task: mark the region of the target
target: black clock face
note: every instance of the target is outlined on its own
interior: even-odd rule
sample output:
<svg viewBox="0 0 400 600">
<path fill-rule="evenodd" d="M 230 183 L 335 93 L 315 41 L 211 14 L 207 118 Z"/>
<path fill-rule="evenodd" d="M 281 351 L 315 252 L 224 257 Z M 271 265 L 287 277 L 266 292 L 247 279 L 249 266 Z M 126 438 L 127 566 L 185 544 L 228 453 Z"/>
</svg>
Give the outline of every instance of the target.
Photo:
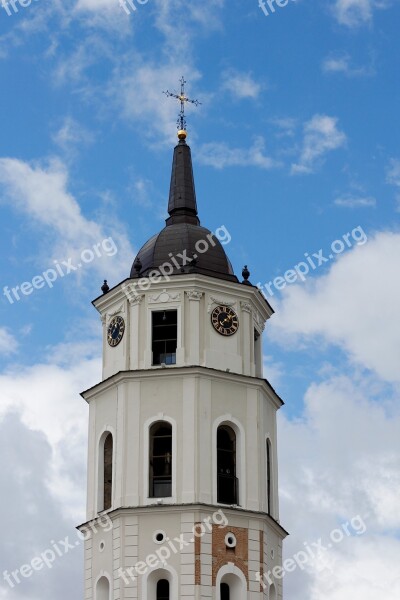
<svg viewBox="0 0 400 600">
<path fill-rule="evenodd" d="M 125 329 L 125 324 L 124 319 L 120 316 L 115 316 L 110 322 L 107 331 L 107 338 L 108 344 L 112 347 L 116 347 L 121 341 L 123 337 Z"/>
<path fill-rule="evenodd" d="M 226 336 L 230 336 L 236 333 L 238 329 L 239 325 L 239 319 L 237 315 L 233 309 L 227 306 L 217 306 L 212 312 L 211 316 L 211 320 L 212 324 L 216 331 L 222 335 Z"/>
</svg>

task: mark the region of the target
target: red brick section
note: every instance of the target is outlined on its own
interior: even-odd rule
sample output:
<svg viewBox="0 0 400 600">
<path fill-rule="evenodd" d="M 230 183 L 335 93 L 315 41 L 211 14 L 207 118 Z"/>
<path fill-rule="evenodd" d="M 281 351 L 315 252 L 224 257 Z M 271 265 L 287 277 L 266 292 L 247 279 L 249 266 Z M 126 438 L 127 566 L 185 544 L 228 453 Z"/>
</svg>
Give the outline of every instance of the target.
<svg viewBox="0 0 400 600">
<path fill-rule="evenodd" d="M 201 551 L 201 538 L 199 537 L 195 537 L 195 585 L 200 585 L 201 583 L 201 559 L 200 555 Z M 201 523 L 196 523 L 195 526 L 197 525 L 201 526 Z M 194 530 L 199 531 L 202 529 L 198 528 L 200 529 L 196 529 Z"/>
<path fill-rule="evenodd" d="M 263 567 L 264 559 L 264 532 L 260 530 L 260 569 L 259 569 L 261 580 L 262 582 L 264 571 L 264 565 Z M 260 581 L 260 590 L 262 593 L 263 589 L 263 588 Z"/>
<path fill-rule="evenodd" d="M 248 529 L 229 526 L 223 529 L 214 524 L 212 532 L 212 585 L 215 586 L 217 574 L 221 567 L 229 562 L 233 563 L 237 567 L 244 573 L 248 585 L 249 580 L 248 573 Z M 232 549 L 226 547 L 225 538 L 227 533 L 233 533 L 237 541 L 236 547 Z"/>
</svg>

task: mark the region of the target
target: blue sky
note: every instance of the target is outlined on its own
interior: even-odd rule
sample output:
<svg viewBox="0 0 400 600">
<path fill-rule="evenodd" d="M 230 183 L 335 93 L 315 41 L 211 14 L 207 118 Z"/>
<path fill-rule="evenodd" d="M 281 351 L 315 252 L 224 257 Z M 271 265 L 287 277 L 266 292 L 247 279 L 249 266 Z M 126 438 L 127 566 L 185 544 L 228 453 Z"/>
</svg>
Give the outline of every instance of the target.
<svg viewBox="0 0 400 600">
<path fill-rule="evenodd" d="M 287 577 L 287 597 L 339 600 L 399 596 L 390 567 L 399 525 L 393 515 L 399 482 L 398 405 L 400 334 L 397 314 L 400 198 L 399 105 L 399 2 L 367 0 L 291 1 L 266 16 L 256 1 L 220 0 L 186 3 L 181 0 L 150 0 L 128 16 L 116 0 L 35 0 L 10 15 L 0 6 L 1 133 L 0 140 L 0 208 L 2 216 L 0 308 L 1 428 L 16 431 L 23 446 L 39 448 L 30 469 L 37 472 L 37 494 L 31 508 L 39 512 L 39 497 L 49 509 L 49 519 L 23 551 L 20 542 L 31 522 L 10 523 L 10 541 L 0 555 L 9 568 L 20 565 L 65 522 L 66 529 L 81 520 L 84 510 L 86 407 L 77 394 L 100 378 L 100 322 L 91 304 L 106 277 L 112 286 L 128 276 L 137 249 L 164 225 L 178 106 L 161 92 L 178 90 L 181 74 L 187 78 L 187 94 L 203 103 L 188 109 L 189 141 L 193 155 L 199 211 L 202 224 L 213 230 L 224 224 L 233 238 L 226 248 L 238 275 L 247 263 L 253 283 L 269 283 L 320 250 L 328 257 L 332 243 L 358 228 L 366 235 L 308 274 L 305 281 L 288 284 L 269 300 L 277 311 L 267 328 L 264 343 L 266 374 L 287 403 L 280 420 L 282 520 L 292 534 L 287 546 L 288 555 L 313 535 L 319 538 L 339 521 L 363 510 L 370 515 L 368 534 L 337 547 L 332 555 L 337 581 L 334 587 L 315 568 Z M 80 253 L 111 237 L 116 246 L 102 245 L 97 256 L 79 269 L 11 303 L 2 291 L 32 280 L 63 261 L 78 264 Z M 48 589 L 62 599 L 80 593 L 81 558 L 78 550 L 72 566 L 62 563 L 46 578 Z M 382 551 L 375 578 L 351 587 L 347 576 L 354 569 L 366 569 L 375 545 Z M 0 580 L 0 598 L 42 598 L 38 581 L 28 580 L 12 591 Z M 2 509 L 12 508 L 15 496 L 27 493 L 16 473 L 26 459 L 21 450 Z M 365 463 L 375 461 L 377 482 L 374 486 Z M 45 474 L 36 459 L 43 451 L 50 470 Z M 340 452 L 333 451 L 338 437 L 343 441 Z M 377 441 L 372 456 L 371 436 Z M 11 535 L 18 526 L 21 538 Z"/>
</svg>

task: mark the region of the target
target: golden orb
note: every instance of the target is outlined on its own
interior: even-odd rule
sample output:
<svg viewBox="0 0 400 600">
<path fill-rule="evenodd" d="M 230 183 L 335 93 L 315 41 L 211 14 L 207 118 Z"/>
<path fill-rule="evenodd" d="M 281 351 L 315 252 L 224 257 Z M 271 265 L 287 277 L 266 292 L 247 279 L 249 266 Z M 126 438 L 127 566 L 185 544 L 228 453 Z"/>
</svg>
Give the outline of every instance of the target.
<svg viewBox="0 0 400 600">
<path fill-rule="evenodd" d="M 179 130 L 177 135 L 180 140 L 185 140 L 187 137 L 187 131 L 185 130 Z"/>
</svg>

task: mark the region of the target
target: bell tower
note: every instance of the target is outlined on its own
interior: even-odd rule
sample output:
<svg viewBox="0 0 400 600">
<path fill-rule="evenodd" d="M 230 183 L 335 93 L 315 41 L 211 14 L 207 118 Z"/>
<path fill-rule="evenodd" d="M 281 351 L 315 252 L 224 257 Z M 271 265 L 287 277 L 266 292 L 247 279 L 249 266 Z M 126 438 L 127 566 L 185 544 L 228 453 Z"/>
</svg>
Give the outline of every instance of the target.
<svg viewBox="0 0 400 600">
<path fill-rule="evenodd" d="M 224 226 L 214 233 L 201 226 L 198 214 L 190 148 L 186 142 L 186 131 L 180 129 L 174 153 L 166 226 L 143 246 L 134 261 L 129 278 L 112 289 L 105 283 L 102 295 L 92 302 L 100 315 L 103 328 L 103 381 L 82 394 L 89 405 L 89 438 L 87 504 L 87 522 L 79 527 L 85 534 L 85 600 L 241 600 L 282 599 L 281 579 L 274 577 L 282 563 L 282 541 L 287 534 L 279 522 L 276 412 L 283 402 L 262 375 L 262 336 L 266 322 L 274 312 L 259 290 L 249 282 L 250 273 L 245 267 L 242 282 L 236 277 L 224 249 L 230 235 Z M 95 525 L 106 518 L 113 526 L 106 529 Z"/>
</svg>

